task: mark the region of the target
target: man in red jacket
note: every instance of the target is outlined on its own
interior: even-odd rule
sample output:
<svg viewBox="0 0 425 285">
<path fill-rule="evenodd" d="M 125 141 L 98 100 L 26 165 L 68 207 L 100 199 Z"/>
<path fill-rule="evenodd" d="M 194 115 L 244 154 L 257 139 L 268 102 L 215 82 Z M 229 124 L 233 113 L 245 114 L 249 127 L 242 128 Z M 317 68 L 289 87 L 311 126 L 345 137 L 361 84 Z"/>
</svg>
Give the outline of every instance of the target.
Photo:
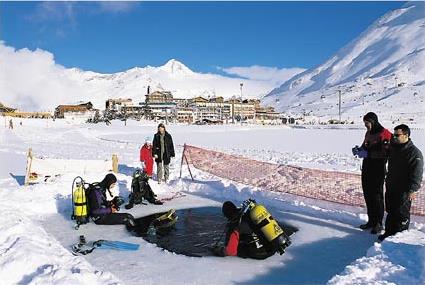
<svg viewBox="0 0 425 285">
<path fill-rule="evenodd" d="M 383 189 L 386 170 L 386 165 L 389 152 L 389 145 L 392 135 L 390 131 L 386 129 L 379 123 L 377 115 L 371 111 L 363 117 L 364 124 L 367 129 L 364 140 L 360 148 L 357 147 L 353 148 L 353 154 L 363 158 L 361 177 L 363 192 L 367 209 L 368 222 L 359 226 L 362 230 L 371 229 L 371 233 L 374 234 L 380 233 L 383 229 L 382 224 L 384 213 L 384 202 Z"/>
<path fill-rule="evenodd" d="M 152 138 L 150 137 L 146 137 L 145 140 L 144 144 L 140 150 L 140 160 L 143 166 L 145 173 L 150 177 L 148 178 L 152 178 L 153 172 L 153 163 L 152 144 Z"/>
</svg>

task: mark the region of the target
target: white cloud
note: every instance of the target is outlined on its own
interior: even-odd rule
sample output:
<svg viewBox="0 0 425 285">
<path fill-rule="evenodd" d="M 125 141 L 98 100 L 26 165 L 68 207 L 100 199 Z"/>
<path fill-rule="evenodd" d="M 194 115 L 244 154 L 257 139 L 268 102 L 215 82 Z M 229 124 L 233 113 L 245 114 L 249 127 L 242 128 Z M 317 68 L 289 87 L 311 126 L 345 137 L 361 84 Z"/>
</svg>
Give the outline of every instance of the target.
<svg viewBox="0 0 425 285">
<path fill-rule="evenodd" d="M 35 25 L 40 36 L 39 39 L 42 42 L 49 39 L 53 36 L 60 38 L 66 38 L 69 32 L 75 31 L 78 26 L 78 19 L 77 2 L 42 2 L 38 3 L 33 13 L 25 16 L 25 19 L 30 22 L 30 25 Z"/>
<path fill-rule="evenodd" d="M 76 18 L 76 8 L 77 2 L 42 2 L 37 5 L 34 13 L 28 16 L 29 20 L 41 22 L 46 21 L 69 21 L 75 24 Z"/>
<path fill-rule="evenodd" d="M 119 13 L 128 12 L 132 10 L 135 6 L 139 4 L 138 2 L 118 2 L 112 1 L 114 2 L 108 1 L 104 1 L 106 2 L 98 2 L 101 12 L 114 13 Z"/>
<path fill-rule="evenodd" d="M 31 111 L 36 110 L 51 110 L 58 105 L 68 102 L 74 102 L 85 97 L 84 89 L 79 86 L 64 75 L 65 68 L 55 63 L 53 54 L 39 49 L 32 51 L 28 49 L 15 50 L 13 47 L 6 46 L 3 42 L 0 42 L 0 86 L 1 102 L 12 107 L 18 107 L 19 109 Z"/>
<path fill-rule="evenodd" d="M 258 98 L 265 95 L 276 86 L 270 78 L 272 72 L 267 76 L 264 68 L 257 69 L 257 73 L 255 77 L 245 70 L 245 72 L 233 71 L 242 74 L 252 79 L 233 78 L 215 74 L 206 74 L 186 71 L 187 66 L 178 70 L 183 72 L 172 72 L 167 69 L 167 65 L 160 67 L 135 68 L 127 71 L 113 74 L 103 74 L 75 69 L 68 69 L 56 63 L 52 53 L 39 49 L 35 50 L 23 49 L 18 50 L 0 41 L 0 102 L 6 105 L 26 111 L 53 111 L 55 107 L 61 104 L 71 104 L 80 101 L 91 101 L 98 108 L 103 108 L 105 100 L 109 98 L 131 98 L 137 102 L 144 99 L 140 92 L 146 89 L 148 85 L 154 88 L 159 85 L 173 92 L 174 97 L 187 98 L 198 96 L 222 96 L 226 98 L 240 95 L 240 83 L 243 83 L 243 98 Z"/>
<path fill-rule="evenodd" d="M 137 2 L 71 2 L 66 1 L 60 2 L 46 2 L 37 3 L 34 11 L 25 17 L 32 24 L 36 23 L 40 34 L 48 35 L 49 38 L 53 35 L 60 38 L 65 38 L 68 34 L 70 32 L 76 31 L 79 25 L 79 16 L 82 14 L 86 14 L 90 16 L 101 14 L 117 14 L 130 12 L 135 7 L 140 4 Z"/>
<path fill-rule="evenodd" d="M 34 13 L 26 17 L 30 20 L 38 22 L 49 22 L 56 21 L 71 22 L 74 26 L 77 22 L 77 19 L 79 14 L 116 13 L 124 13 L 130 11 L 140 3 L 136 2 L 119 2 L 115 1 L 93 2 L 66 2 L 68 1 L 58 2 L 54 1 L 50 2 L 45 1 L 38 4 L 35 9 Z"/>
<path fill-rule="evenodd" d="M 235 67 L 223 68 L 219 67 L 219 69 L 228 74 L 234 75 L 252 80 L 265 81 L 269 81 L 271 85 L 275 86 L 275 87 L 279 86 L 291 78 L 295 75 L 304 71 L 306 69 L 298 68 L 287 68 L 279 69 L 275 67 L 268 67 L 255 65 L 248 67 Z"/>
</svg>

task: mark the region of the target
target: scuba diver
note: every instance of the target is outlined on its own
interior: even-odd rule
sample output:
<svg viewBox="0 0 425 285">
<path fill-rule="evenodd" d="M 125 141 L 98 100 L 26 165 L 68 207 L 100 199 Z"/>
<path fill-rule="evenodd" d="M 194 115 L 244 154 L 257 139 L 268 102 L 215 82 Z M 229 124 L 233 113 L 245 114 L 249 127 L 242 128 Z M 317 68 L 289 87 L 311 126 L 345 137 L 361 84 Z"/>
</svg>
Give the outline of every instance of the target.
<svg viewBox="0 0 425 285">
<path fill-rule="evenodd" d="M 265 259 L 273 255 L 278 251 L 282 255 L 286 247 L 290 245 L 290 239 L 283 231 L 278 224 L 262 205 L 258 205 L 254 200 L 250 199 L 242 203 L 242 208 L 238 208 L 230 201 L 223 202 L 222 211 L 223 215 L 227 218 L 228 222 L 225 231 L 226 237 L 224 246 L 218 246 L 217 244 L 211 249 L 214 254 L 218 256 L 238 256 L 244 258 Z"/>
<path fill-rule="evenodd" d="M 125 213 L 116 213 L 119 211 L 119 207 L 124 203 L 122 197 L 117 196 L 111 201 L 107 201 L 106 195 L 106 191 L 110 191 L 115 185 L 117 181 L 117 179 L 115 175 L 109 172 L 101 182 L 91 184 L 89 188 L 88 194 L 89 210 L 89 214 L 91 218 L 96 224 L 103 225 L 109 225 L 124 224 L 130 226 L 135 226 L 134 218 L 131 214 Z"/>
<path fill-rule="evenodd" d="M 129 197 L 129 203 L 124 207 L 127 209 L 131 209 L 136 204 L 146 204 L 142 201 L 145 200 L 151 203 L 157 205 L 161 205 L 164 203 L 156 198 L 157 196 L 153 191 L 150 186 L 149 181 L 150 177 L 148 173 L 144 170 L 137 169 L 133 174 L 132 182 L 131 187 L 131 193 Z"/>
</svg>

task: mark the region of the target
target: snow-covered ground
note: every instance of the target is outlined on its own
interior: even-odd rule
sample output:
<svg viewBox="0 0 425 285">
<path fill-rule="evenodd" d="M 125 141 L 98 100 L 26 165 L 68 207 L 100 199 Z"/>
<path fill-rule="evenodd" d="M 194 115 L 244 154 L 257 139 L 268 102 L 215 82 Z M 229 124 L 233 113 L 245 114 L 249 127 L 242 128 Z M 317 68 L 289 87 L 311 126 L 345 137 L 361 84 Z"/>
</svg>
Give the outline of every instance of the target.
<svg viewBox="0 0 425 285">
<path fill-rule="evenodd" d="M 171 165 L 171 180 L 168 185 L 150 184 L 161 199 L 184 191 L 185 196 L 171 200 L 160 206 L 152 205 L 138 206 L 128 211 L 137 217 L 171 208 L 177 209 L 206 206 L 219 206 L 225 199 L 241 202 L 249 196 L 266 205 L 276 218 L 298 227 L 299 231 L 293 237 L 293 244 L 283 256 L 276 255 L 264 261 L 256 261 L 230 257 L 224 258 L 212 257 L 196 258 L 173 254 L 128 233 L 123 226 L 98 226 L 92 223 L 74 231 L 71 219 L 71 182 L 78 173 L 67 173 L 48 182 L 30 186 L 23 186 L 27 150 L 30 146 L 36 156 L 65 159 L 109 159 L 114 152 L 119 156 L 118 192 L 127 198 L 133 169 L 138 166 L 138 151 L 143 138 L 156 132 L 156 124 L 128 121 L 126 127 L 121 121 L 114 121 L 111 126 L 99 125 L 73 125 L 63 121 L 23 120 L 23 125 L 16 124 L 15 130 L 0 129 L 0 208 L 4 211 L 0 217 L 0 284 L 327 284 L 425 284 L 425 242 L 424 220 L 415 216 L 410 230 L 388 239 L 381 244 L 375 243 L 377 237 L 356 227 L 366 219 L 363 209 L 338 206 L 300 199 L 279 193 L 271 193 L 194 170 L 195 182 L 190 181 L 187 167 L 183 167 L 183 178 L 178 180 L 181 151 L 184 143 L 246 156 L 260 160 L 333 170 L 359 171 L 360 161 L 351 156 L 351 146 L 360 143 L 364 134 L 364 126 L 333 129 L 248 126 L 196 126 L 172 125 L 168 127 L 176 146 L 176 156 Z M 69 251 L 70 245 L 76 242 L 82 233 L 88 240 L 113 239 L 141 244 L 140 250 L 134 252 L 98 251 L 84 257 L 75 257 Z M 421 150 L 425 149 L 425 133 L 423 129 L 415 129 L 412 134 L 413 141 Z M 101 180 L 105 174 L 93 172 L 83 176 L 86 180 L 92 182 Z M 392 130 L 393 125 L 384 125 Z"/>
</svg>

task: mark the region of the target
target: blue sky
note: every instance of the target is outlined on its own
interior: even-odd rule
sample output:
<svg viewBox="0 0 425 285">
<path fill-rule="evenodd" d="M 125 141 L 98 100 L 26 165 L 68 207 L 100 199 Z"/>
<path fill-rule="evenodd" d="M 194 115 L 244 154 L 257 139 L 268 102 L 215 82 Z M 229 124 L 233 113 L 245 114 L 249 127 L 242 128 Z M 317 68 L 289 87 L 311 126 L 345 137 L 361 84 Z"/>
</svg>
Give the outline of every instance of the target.
<svg viewBox="0 0 425 285">
<path fill-rule="evenodd" d="M 46 50 L 54 54 L 56 63 L 69 67 L 73 67 L 105 73 L 119 72 L 137 66 L 143 67 L 147 65 L 158 66 L 173 58 L 181 61 L 194 71 L 221 73 L 218 68 L 245 67 L 257 65 L 280 68 L 290 68 L 295 67 L 310 68 L 322 63 L 369 26 L 375 20 L 390 10 L 401 7 L 404 2 L 0 2 L 0 38 L 7 45 L 18 49 L 25 48 Z"/>
</svg>

